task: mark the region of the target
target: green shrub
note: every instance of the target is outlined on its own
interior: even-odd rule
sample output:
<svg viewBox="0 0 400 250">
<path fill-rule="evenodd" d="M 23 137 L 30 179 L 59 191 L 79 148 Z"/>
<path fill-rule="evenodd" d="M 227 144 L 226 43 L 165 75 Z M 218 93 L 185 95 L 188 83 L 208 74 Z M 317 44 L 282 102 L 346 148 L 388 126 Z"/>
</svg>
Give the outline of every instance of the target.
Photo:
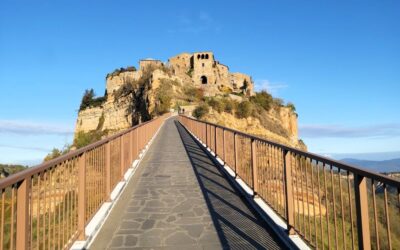
<svg viewBox="0 0 400 250">
<path fill-rule="evenodd" d="M 215 110 L 220 113 L 224 111 L 224 102 L 219 99 L 215 98 L 209 98 L 207 101 L 208 105 L 212 107 Z"/>
<path fill-rule="evenodd" d="M 292 112 L 295 112 L 296 110 L 295 106 L 292 102 L 288 102 L 286 106 L 291 109 Z"/>
<path fill-rule="evenodd" d="M 239 118 L 245 118 L 249 117 L 252 113 L 253 108 L 251 103 L 248 101 L 244 101 L 240 103 L 237 108 L 236 115 Z"/>
<path fill-rule="evenodd" d="M 283 105 L 284 101 L 282 99 L 278 98 L 273 98 L 273 102 L 276 107 L 281 107 L 285 105 Z"/>
<path fill-rule="evenodd" d="M 136 71 L 136 68 L 133 66 L 127 66 L 129 67 L 125 68 L 122 67 L 118 69 L 116 69 L 111 73 L 107 74 L 106 78 L 116 76 L 120 74 L 121 73 L 131 71 L 131 72 Z"/>
<path fill-rule="evenodd" d="M 93 89 L 87 89 L 84 94 L 82 98 L 81 104 L 79 110 L 80 111 L 90 107 L 96 107 L 100 106 L 105 102 L 106 98 L 104 97 L 100 97 L 94 98 L 95 94 Z"/>
<path fill-rule="evenodd" d="M 226 112 L 232 114 L 234 109 L 236 108 L 237 104 L 237 102 L 229 98 L 225 98 L 223 99 L 224 107 L 224 112 Z"/>
<path fill-rule="evenodd" d="M 172 90 L 173 81 L 165 79 L 162 79 L 161 82 L 160 87 L 157 89 L 156 94 L 156 102 L 155 109 L 154 111 L 156 115 L 161 115 L 168 112 L 170 110 L 173 91 Z"/>
<path fill-rule="evenodd" d="M 261 107 L 267 111 L 270 109 L 273 102 L 273 99 L 271 95 L 265 91 L 263 89 L 263 91 L 256 93 L 254 96 L 250 97 L 250 101 L 255 104 Z"/>
<path fill-rule="evenodd" d="M 194 117 L 198 119 L 200 119 L 207 114 L 208 114 L 209 110 L 209 106 L 205 103 L 204 103 L 200 105 L 195 108 L 192 113 L 193 117 Z"/>
<path fill-rule="evenodd" d="M 204 92 L 202 89 L 198 89 L 198 88 L 191 86 L 189 86 L 184 88 L 185 99 L 190 102 L 201 101 L 204 97 Z"/>
<path fill-rule="evenodd" d="M 185 73 L 190 77 L 192 77 L 193 73 L 193 68 L 191 68 Z"/>
<path fill-rule="evenodd" d="M 77 148 L 79 148 L 83 147 L 100 140 L 103 136 L 107 134 L 107 132 L 106 130 L 102 131 L 98 130 L 92 130 L 94 131 L 85 132 L 81 131 L 76 134 L 73 145 L 74 146 Z"/>
</svg>

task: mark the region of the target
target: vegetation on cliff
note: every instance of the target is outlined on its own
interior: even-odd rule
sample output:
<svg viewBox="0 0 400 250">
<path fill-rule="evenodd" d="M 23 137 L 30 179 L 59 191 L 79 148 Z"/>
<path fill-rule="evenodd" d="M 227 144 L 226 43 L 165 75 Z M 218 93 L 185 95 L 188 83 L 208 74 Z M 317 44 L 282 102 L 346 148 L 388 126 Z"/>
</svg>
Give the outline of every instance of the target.
<svg viewBox="0 0 400 250">
<path fill-rule="evenodd" d="M 125 72 L 136 71 L 136 68 L 133 66 L 127 66 L 129 67 L 125 68 L 122 67 L 118 69 L 116 69 L 111 73 L 107 74 L 106 78 L 112 77 L 120 74 L 121 73 Z"/>
<path fill-rule="evenodd" d="M 79 111 L 81 111 L 87 108 L 93 107 L 97 107 L 102 105 L 106 100 L 106 96 L 96 97 L 95 98 L 95 93 L 93 89 L 87 89 L 84 94 L 80 105 Z"/>
<path fill-rule="evenodd" d="M 228 94 L 223 94 L 212 97 L 206 97 L 192 98 L 192 103 L 197 107 L 193 110 L 192 115 L 197 118 L 227 126 L 250 133 L 270 139 L 277 140 L 282 143 L 297 147 L 302 149 L 306 149 L 304 142 L 300 140 L 294 142 L 289 131 L 275 117 L 280 113 L 282 108 L 289 109 L 289 112 L 296 116 L 295 111 L 295 106 L 291 103 L 284 105 L 283 100 L 272 97 L 267 91 L 263 90 L 264 91 L 256 92 L 253 96 L 247 97 L 241 94 L 240 98 L 233 98 Z M 271 135 L 276 134 L 278 137 Z M 190 92 L 194 93 L 194 89 Z M 289 143 L 290 140 L 294 143 Z"/>
<path fill-rule="evenodd" d="M 45 156 L 44 161 L 48 161 L 56 158 L 69 152 L 71 148 L 71 146 L 67 144 L 61 149 L 55 148 L 53 148 L 51 152 Z"/>
</svg>

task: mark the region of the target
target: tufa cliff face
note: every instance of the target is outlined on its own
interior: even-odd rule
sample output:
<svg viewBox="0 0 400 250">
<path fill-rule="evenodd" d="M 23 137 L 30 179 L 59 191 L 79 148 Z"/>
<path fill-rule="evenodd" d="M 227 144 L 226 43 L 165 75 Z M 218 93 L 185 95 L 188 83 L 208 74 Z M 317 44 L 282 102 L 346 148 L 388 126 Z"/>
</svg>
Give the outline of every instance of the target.
<svg viewBox="0 0 400 250">
<path fill-rule="evenodd" d="M 250 76 L 242 73 L 230 73 L 228 67 L 215 60 L 213 52 L 200 52 L 196 53 L 183 53 L 170 58 L 167 63 L 152 59 L 140 60 L 138 70 L 134 67 L 122 68 L 106 75 L 106 93 L 104 97 L 96 98 L 91 96 L 85 105 L 80 108 L 75 129 L 75 138 L 81 133 L 99 132 L 103 135 L 108 135 L 123 130 L 174 109 L 185 110 L 188 115 L 198 106 L 212 99 L 232 100 L 236 107 L 238 103 L 249 100 L 255 95 L 253 82 Z M 213 109 L 202 119 L 230 127 L 267 138 L 288 145 L 304 149 L 298 140 L 297 121 L 297 116 L 290 108 L 283 107 L 257 112 L 256 116 L 240 119 L 235 116 L 235 111 L 227 112 Z"/>
<path fill-rule="evenodd" d="M 307 146 L 298 139 L 297 115 L 287 107 L 282 107 L 278 110 L 272 109 L 270 111 L 262 113 L 262 118 L 258 117 L 250 116 L 246 118 L 238 118 L 233 114 L 225 112 L 220 113 L 212 109 L 210 113 L 206 115 L 203 119 L 209 122 L 214 123 L 231 128 L 276 142 L 303 150 L 307 150 Z"/>
</svg>

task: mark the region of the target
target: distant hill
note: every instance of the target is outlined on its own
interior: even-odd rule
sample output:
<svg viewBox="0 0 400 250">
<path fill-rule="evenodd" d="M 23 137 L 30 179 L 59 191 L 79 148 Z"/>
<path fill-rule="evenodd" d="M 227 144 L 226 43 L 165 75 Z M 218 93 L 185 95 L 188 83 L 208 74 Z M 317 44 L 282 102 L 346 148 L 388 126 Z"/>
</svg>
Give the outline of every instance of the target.
<svg viewBox="0 0 400 250">
<path fill-rule="evenodd" d="M 7 177 L 12 174 L 19 172 L 29 167 L 20 165 L 6 164 L 0 164 L 0 179 L 3 178 Z"/>
<path fill-rule="evenodd" d="M 400 158 L 393 159 L 389 160 L 377 161 L 364 160 L 349 158 L 343 158 L 345 159 L 341 159 L 341 161 L 371 170 L 382 173 L 395 172 L 400 172 Z"/>
</svg>

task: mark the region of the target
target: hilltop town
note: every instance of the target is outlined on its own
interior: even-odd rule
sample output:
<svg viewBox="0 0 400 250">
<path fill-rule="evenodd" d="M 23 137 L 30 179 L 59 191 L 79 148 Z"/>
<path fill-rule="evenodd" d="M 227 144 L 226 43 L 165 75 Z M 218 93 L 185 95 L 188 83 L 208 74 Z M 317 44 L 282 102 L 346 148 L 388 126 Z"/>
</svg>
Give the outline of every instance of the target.
<svg viewBox="0 0 400 250">
<path fill-rule="evenodd" d="M 185 111 L 188 116 L 194 114 L 199 118 L 224 125 L 267 138 L 289 145 L 305 149 L 305 145 L 298 140 L 297 121 L 294 105 L 284 105 L 283 101 L 272 97 L 267 92 L 255 93 L 253 79 L 247 74 L 230 71 L 228 66 L 223 64 L 217 60 L 212 52 L 196 52 L 194 53 L 182 53 L 169 58 L 167 62 L 149 58 L 140 60 L 137 68 L 133 66 L 118 69 L 106 75 L 106 87 L 104 96 L 96 97 L 93 91 L 86 91 L 80 107 L 75 130 L 75 142 L 80 145 L 79 141 L 83 138 L 84 143 L 88 141 L 86 134 L 98 139 L 105 135 L 114 133 L 150 119 L 163 113 L 173 110 Z"/>
</svg>

